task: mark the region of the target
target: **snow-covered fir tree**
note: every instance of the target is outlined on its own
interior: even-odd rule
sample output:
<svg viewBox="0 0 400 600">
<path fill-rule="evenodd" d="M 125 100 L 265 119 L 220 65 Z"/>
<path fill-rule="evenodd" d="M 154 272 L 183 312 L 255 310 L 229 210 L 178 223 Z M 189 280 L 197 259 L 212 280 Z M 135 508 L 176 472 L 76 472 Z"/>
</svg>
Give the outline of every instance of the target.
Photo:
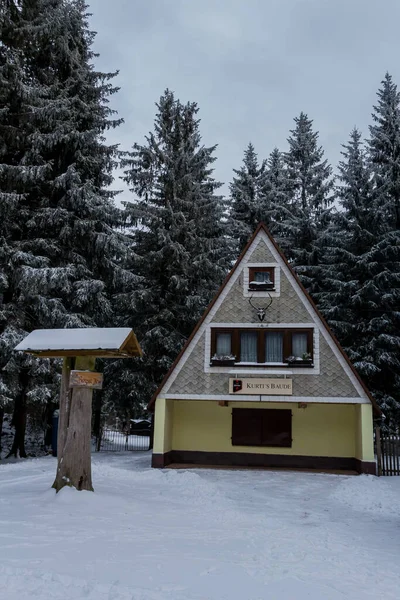
<svg viewBox="0 0 400 600">
<path fill-rule="evenodd" d="M 144 144 L 135 144 L 131 153 L 124 159 L 125 179 L 135 197 L 126 209 L 134 226 L 131 260 L 131 270 L 139 279 L 131 293 L 121 296 L 121 312 L 125 314 L 122 323 L 133 327 L 143 348 L 144 357 L 136 362 L 136 368 L 132 369 L 122 363 L 108 366 L 115 373 L 119 371 L 118 384 L 124 387 L 115 393 L 126 394 L 132 407 L 143 407 L 175 358 L 226 274 L 231 257 L 225 234 L 223 221 L 224 205 L 217 191 L 220 185 L 212 176 L 215 146 L 207 147 L 202 144 L 196 103 L 182 104 L 168 89 L 160 99 L 153 132 L 149 133 Z"/>
<path fill-rule="evenodd" d="M 384 412 L 388 417 L 389 427 L 400 427 L 400 236 L 400 94 L 391 76 L 387 73 L 378 92 L 378 101 L 372 115 L 373 123 L 370 127 L 370 136 L 368 140 L 369 158 L 372 172 L 374 215 L 374 229 L 378 239 L 370 251 L 369 258 L 373 269 L 368 288 L 370 292 L 370 309 L 367 314 L 368 322 L 367 338 L 361 351 L 367 365 L 374 365 L 369 378 L 370 384 Z"/>
<path fill-rule="evenodd" d="M 283 241 L 285 232 L 281 225 L 285 220 L 290 218 L 291 197 L 290 193 L 291 187 L 288 177 L 283 153 L 278 148 L 274 148 L 267 159 L 266 164 L 265 176 L 263 183 L 263 192 L 265 205 L 268 207 L 268 217 L 265 221 L 276 240 L 279 244 L 283 244 Z"/>
<path fill-rule="evenodd" d="M 250 142 L 245 151 L 242 166 L 238 169 L 234 169 L 235 175 L 230 185 L 230 206 L 229 223 L 231 235 L 237 246 L 236 253 L 242 249 L 260 222 L 263 221 L 268 224 L 270 218 L 270 214 L 265 199 L 264 188 L 266 165 L 265 161 L 259 162 L 258 157 L 253 146 Z"/>
<path fill-rule="evenodd" d="M 395 210 L 390 211 L 391 200 L 388 191 L 397 189 L 395 184 L 392 188 L 383 184 L 387 179 L 384 173 L 384 165 L 394 163 L 400 129 L 391 126 L 399 117 L 399 97 L 392 93 L 397 90 L 390 79 L 383 82 L 383 90 L 387 86 L 387 96 L 380 91 L 377 96 L 384 101 L 375 108 L 374 119 L 376 123 L 379 114 L 384 114 L 389 118 L 381 121 L 382 129 L 371 126 L 371 135 L 367 150 L 362 142 L 360 132 L 356 129 L 352 130 L 348 144 L 343 146 L 343 159 L 339 164 L 339 184 L 336 191 L 342 209 L 335 216 L 325 236 L 325 264 L 320 266 L 321 291 L 317 296 L 318 303 L 352 361 L 381 406 L 385 416 L 384 427 L 395 431 L 400 425 L 400 389 L 398 376 L 400 361 L 399 311 L 400 301 L 400 241 L 395 229 L 396 223 Z M 379 139 L 389 140 L 392 134 L 392 146 L 384 149 L 377 143 Z M 382 130 L 389 124 L 387 130 L 388 136 Z"/>
<path fill-rule="evenodd" d="M 343 145 L 341 153 L 343 157 L 338 166 L 337 183 L 335 193 L 341 209 L 333 214 L 330 225 L 326 231 L 321 234 L 324 244 L 324 253 L 318 269 L 321 290 L 314 296 L 320 308 L 353 362 L 357 366 L 364 377 L 369 373 L 362 367 L 363 359 L 360 353 L 360 345 L 368 326 L 367 316 L 369 304 L 371 277 L 375 268 L 370 259 L 370 253 L 377 240 L 373 200 L 373 190 L 368 160 L 360 131 L 354 127 L 351 133 L 348 143 Z"/>
<path fill-rule="evenodd" d="M 288 139 L 289 149 L 284 155 L 287 172 L 288 192 L 290 196 L 290 201 L 280 224 L 281 235 L 280 240 L 284 250 L 290 261 L 296 269 L 308 291 L 315 292 L 318 287 L 318 282 L 314 274 L 314 267 L 318 264 L 320 251 L 318 238 L 321 231 L 326 228 L 329 217 L 329 207 L 333 199 L 331 194 L 333 186 L 333 182 L 331 178 L 332 169 L 324 157 L 324 151 L 318 144 L 319 133 L 313 130 L 313 122 L 303 111 L 295 120 L 295 128 L 290 131 L 291 135 Z"/>
<path fill-rule="evenodd" d="M 14 226 L 2 228 L 2 251 L 7 254 L 1 285 L 2 300 L 0 326 L 0 343 L 2 360 L 1 391 L 3 398 L 13 398 L 16 436 L 13 452 L 24 452 L 21 446 L 27 403 L 55 399 L 54 365 L 13 354 L 12 350 L 18 340 L 34 328 L 76 327 L 112 324 L 114 317 L 111 304 L 111 293 L 128 277 L 119 264 L 125 250 L 124 241 L 114 230 L 121 218 L 113 203 L 113 193 L 108 190 L 118 150 L 106 144 L 103 135 L 106 130 L 119 124 L 108 104 L 110 95 L 116 91 L 111 82 L 113 75 L 97 72 L 91 64 L 95 56 L 91 47 L 94 34 L 89 31 L 85 3 L 81 0 L 21 0 L 17 3 L 10 0 L 1 14 L 2 24 L 0 35 L 1 77 L 5 84 L 0 92 L 0 126 L 8 135 L 2 139 L 1 154 L 2 199 L 7 198 L 6 210 Z"/>
<path fill-rule="evenodd" d="M 21 198 L 21 190 L 24 177 L 18 166 L 23 153 L 23 139 L 15 134 L 18 124 L 21 119 L 21 108 L 23 100 L 23 63 L 16 41 L 12 42 L 14 36 L 13 32 L 19 20 L 19 12 L 17 6 L 13 3 L 0 5 L 0 29 L 1 33 L 0 50 L 0 200 L 0 331 L 3 331 L 9 317 L 5 309 L 4 300 L 4 294 L 8 286 L 8 275 L 6 266 L 9 262 L 11 253 L 10 240 L 18 221 L 16 207 Z M 6 349 L 13 343 L 13 339 L 5 341 L 3 335 L 0 339 L 0 441 L 4 414 L 4 409 L 12 403 L 13 399 L 3 370 L 9 359 L 9 353 Z M 12 180 L 14 185 L 9 185 Z M 17 334 L 15 341 L 19 339 Z"/>
</svg>

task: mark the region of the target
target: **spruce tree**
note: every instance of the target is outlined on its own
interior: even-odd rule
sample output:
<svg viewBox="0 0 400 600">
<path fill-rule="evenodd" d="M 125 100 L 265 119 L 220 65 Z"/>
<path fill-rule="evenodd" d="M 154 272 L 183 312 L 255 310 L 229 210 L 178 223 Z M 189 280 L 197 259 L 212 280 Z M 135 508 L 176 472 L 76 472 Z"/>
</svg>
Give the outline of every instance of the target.
<svg viewBox="0 0 400 600">
<path fill-rule="evenodd" d="M 23 426 L 27 402 L 39 401 L 54 395 L 54 367 L 39 361 L 13 355 L 12 350 L 18 340 L 34 328 L 55 328 L 110 325 L 113 319 L 111 294 L 125 279 L 126 274 L 120 265 L 120 259 L 125 249 L 123 240 L 114 228 L 121 221 L 113 203 L 113 193 L 108 188 L 118 153 L 116 147 L 107 145 L 103 136 L 106 130 L 119 124 L 108 105 L 109 96 L 117 90 L 110 84 L 113 75 L 95 71 L 92 62 L 95 56 L 91 47 L 94 35 L 89 31 L 85 3 L 81 0 L 21 0 L 18 8 L 11 1 L 2 17 L 8 18 L 7 27 L 1 30 L 2 65 L 6 72 L 13 68 L 14 55 L 20 56 L 24 91 L 16 108 L 7 101 L 2 107 L 1 118 L 14 118 L 14 127 L 8 147 L 2 150 L 2 174 L 14 169 L 15 177 L 7 178 L 5 191 L 13 200 L 12 209 L 17 217 L 14 228 L 6 228 L 4 246 L 7 250 L 7 260 L 4 278 L 0 343 L 7 361 L 4 370 L 7 395 L 15 400 L 14 416 Z M 38 370 L 42 372 L 42 381 L 37 376 Z M 12 453 L 19 451 L 17 443 Z M 40 383 L 44 389 L 36 390 Z M 19 151 L 13 148 L 19 144 Z"/>
<path fill-rule="evenodd" d="M 285 215 L 280 226 L 282 231 L 281 240 L 283 248 L 292 264 L 296 269 L 308 290 L 312 292 L 316 290 L 318 286 L 314 273 L 314 267 L 318 264 L 320 251 L 318 240 L 320 232 L 326 227 L 329 214 L 328 208 L 332 201 L 331 193 L 333 185 L 331 178 L 331 168 L 324 156 L 323 148 L 318 145 L 319 134 L 313 130 L 313 123 L 303 111 L 295 120 L 295 125 L 288 140 L 289 148 L 284 156 L 287 172 L 288 191 L 290 198 Z"/>
<path fill-rule="evenodd" d="M 400 352 L 399 323 L 400 287 L 399 283 L 400 275 L 399 239 L 395 229 L 396 219 L 394 210 L 390 212 L 390 189 L 395 190 L 396 186 L 385 185 L 389 178 L 384 175 L 384 165 L 391 163 L 394 155 L 377 145 L 377 139 L 388 138 L 373 126 L 367 150 L 362 143 L 360 131 L 353 129 L 348 143 L 343 148 L 343 159 L 339 164 L 339 182 L 337 194 L 341 207 L 325 235 L 326 249 L 325 255 L 326 261 L 321 267 L 322 290 L 317 297 L 318 303 L 353 363 L 380 405 L 385 416 L 384 427 L 393 431 L 399 427 L 400 417 L 400 391 L 398 375 Z M 384 86 L 388 83 L 390 101 L 384 106 L 376 108 L 375 119 L 381 111 L 389 117 L 388 121 L 395 122 L 394 112 L 399 110 L 398 103 L 393 102 L 393 85 L 386 79 Z M 392 148 L 398 148 L 394 139 Z M 396 128 L 389 128 L 393 134 Z M 373 151 L 378 146 L 378 152 Z"/>
<path fill-rule="evenodd" d="M 31 318 L 18 299 L 14 262 L 23 260 L 23 248 L 16 248 L 16 243 L 20 238 L 21 224 L 26 215 L 26 199 L 24 193 L 28 186 L 35 184 L 35 178 L 40 170 L 40 165 L 30 165 L 25 159 L 28 148 L 28 128 L 29 120 L 27 104 L 32 95 L 32 90 L 27 83 L 23 48 L 24 44 L 21 25 L 20 3 L 11 0 L 0 6 L 0 180 L 0 430 L 5 410 L 15 405 L 13 423 L 16 427 L 15 443 L 18 443 L 21 456 L 25 456 L 24 441 L 27 395 L 31 361 L 28 357 L 12 355 L 13 349 L 25 332 L 24 324 Z"/>
<path fill-rule="evenodd" d="M 263 187 L 264 202 L 266 207 L 266 216 L 264 219 L 274 237 L 279 244 L 284 245 L 285 231 L 281 224 L 291 217 L 290 193 L 291 187 L 288 177 L 283 154 L 278 148 L 274 148 L 267 160 Z"/>
<path fill-rule="evenodd" d="M 124 318 L 122 323 L 133 327 L 139 338 L 144 354 L 143 359 L 138 360 L 134 371 L 121 366 L 119 381 L 126 383 L 131 407 L 143 407 L 175 358 L 225 276 L 231 258 L 224 234 L 223 215 L 224 205 L 217 191 L 221 184 L 212 177 L 215 147 L 205 147 L 201 142 L 197 103 L 182 104 L 168 89 L 160 99 L 153 132 L 149 133 L 144 144 L 135 144 L 132 151 L 123 161 L 125 179 L 136 198 L 126 206 L 129 217 L 134 226 L 131 259 L 131 271 L 138 279 L 133 290 L 120 297 Z M 119 369 L 114 363 L 109 369 Z"/>
<path fill-rule="evenodd" d="M 369 298 L 365 293 L 371 278 L 371 264 L 369 254 L 377 239 L 375 227 L 371 173 L 360 130 L 353 128 L 348 143 L 343 145 L 341 153 L 343 157 L 338 166 L 337 183 L 335 193 L 341 209 L 334 213 L 329 227 L 321 236 L 325 250 L 319 269 L 320 290 L 314 297 L 353 362 L 361 369 L 359 347 L 366 328 L 366 312 Z"/>
<path fill-rule="evenodd" d="M 237 252 L 242 249 L 258 225 L 260 221 L 269 222 L 270 215 L 265 200 L 264 188 L 265 180 L 266 162 L 262 161 L 260 165 L 253 145 L 250 143 L 244 153 L 243 163 L 240 169 L 234 169 L 235 176 L 230 186 L 230 210 L 229 221 L 232 238 L 234 239 L 237 246 Z"/>
<path fill-rule="evenodd" d="M 370 377 L 371 385 L 382 408 L 387 417 L 387 427 L 399 428 L 400 424 L 400 239 L 400 94 L 391 76 L 387 73 L 378 92 L 378 102 L 372 115 L 373 121 L 368 142 L 369 156 L 372 171 L 374 210 L 374 229 L 378 239 L 370 251 L 369 259 L 373 269 L 369 284 L 370 296 L 370 310 L 368 314 L 367 338 L 361 350 L 376 367 Z"/>
</svg>

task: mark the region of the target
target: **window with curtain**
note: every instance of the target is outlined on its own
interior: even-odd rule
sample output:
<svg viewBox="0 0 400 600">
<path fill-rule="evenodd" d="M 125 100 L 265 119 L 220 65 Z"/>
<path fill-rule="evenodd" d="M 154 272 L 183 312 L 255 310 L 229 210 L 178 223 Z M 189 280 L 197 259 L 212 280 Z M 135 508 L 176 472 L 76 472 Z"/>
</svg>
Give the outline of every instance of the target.
<svg viewBox="0 0 400 600">
<path fill-rule="evenodd" d="M 301 333 L 292 333 L 292 352 L 293 356 L 297 357 L 301 357 L 308 352 L 307 343 L 307 333 Z"/>
<path fill-rule="evenodd" d="M 270 273 L 266 271 L 265 272 L 261 271 L 254 271 L 254 274 L 253 281 L 258 282 L 262 282 L 269 283 L 271 282 Z"/>
<path fill-rule="evenodd" d="M 232 354 L 231 333 L 218 333 L 216 339 L 216 356 L 229 356 Z"/>
<path fill-rule="evenodd" d="M 240 362 L 258 362 L 258 354 L 257 349 L 258 337 L 257 332 L 242 332 L 240 335 Z"/>
<path fill-rule="evenodd" d="M 210 360 L 215 361 L 219 357 L 230 357 L 231 361 L 264 365 L 279 363 L 283 365 L 289 362 L 291 366 L 308 366 L 313 369 L 313 328 L 280 328 L 276 326 L 270 328 L 244 328 L 223 326 L 225 327 L 211 329 L 211 343 Z M 298 360 L 305 358 L 306 353 L 308 360 Z"/>
<path fill-rule="evenodd" d="M 271 363 L 283 361 L 283 332 L 267 332 L 265 335 L 265 362 L 271 362 Z"/>
</svg>

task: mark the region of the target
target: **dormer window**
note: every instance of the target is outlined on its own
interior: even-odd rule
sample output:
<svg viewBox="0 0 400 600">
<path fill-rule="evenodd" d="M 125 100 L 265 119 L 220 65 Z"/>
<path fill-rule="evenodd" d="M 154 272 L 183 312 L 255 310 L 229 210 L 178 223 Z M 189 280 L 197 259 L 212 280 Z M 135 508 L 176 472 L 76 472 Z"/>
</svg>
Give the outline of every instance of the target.
<svg viewBox="0 0 400 600">
<path fill-rule="evenodd" d="M 275 271 L 274 267 L 249 267 L 249 291 L 273 291 L 275 288 Z"/>
</svg>

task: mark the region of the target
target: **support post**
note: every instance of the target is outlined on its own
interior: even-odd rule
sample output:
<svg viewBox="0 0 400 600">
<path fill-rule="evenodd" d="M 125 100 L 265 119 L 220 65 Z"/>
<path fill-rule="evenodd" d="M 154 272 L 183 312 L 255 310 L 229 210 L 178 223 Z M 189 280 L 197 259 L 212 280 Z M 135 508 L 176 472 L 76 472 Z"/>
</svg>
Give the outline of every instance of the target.
<svg viewBox="0 0 400 600">
<path fill-rule="evenodd" d="M 53 486 L 57 492 L 67 485 L 77 489 L 93 491 L 91 472 L 91 431 L 92 397 L 93 390 L 89 388 L 74 388 L 71 395 L 69 388 L 69 382 L 70 364 L 64 362 L 60 408 L 60 421 L 61 429 L 58 441 L 58 461 L 56 477 Z M 94 370 L 95 358 L 88 356 L 76 357 L 75 368 L 83 370 Z M 65 420 L 61 421 L 61 414 Z"/>
</svg>

